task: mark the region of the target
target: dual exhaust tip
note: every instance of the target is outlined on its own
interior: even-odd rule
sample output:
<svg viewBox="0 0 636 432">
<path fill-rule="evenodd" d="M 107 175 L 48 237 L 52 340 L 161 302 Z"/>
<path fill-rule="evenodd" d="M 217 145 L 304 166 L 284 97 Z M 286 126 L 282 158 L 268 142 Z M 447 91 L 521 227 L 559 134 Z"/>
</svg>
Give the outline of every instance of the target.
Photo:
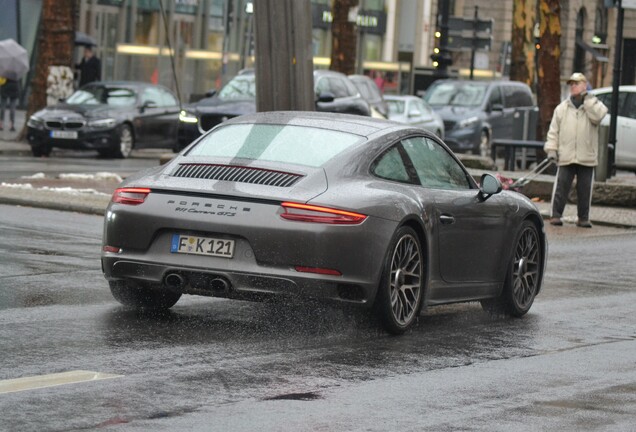
<svg viewBox="0 0 636 432">
<path fill-rule="evenodd" d="M 220 277 L 215 277 L 208 282 L 204 283 L 197 283 L 197 288 L 201 288 L 212 291 L 214 293 L 226 293 L 230 290 L 231 284 L 226 278 Z M 164 278 L 164 285 L 168 288 L 175 291 L 183 291 L 189 284 L 188 280 L 180 273 L 173 272 L 171 273 L 167 273 Z"/>
</svg>

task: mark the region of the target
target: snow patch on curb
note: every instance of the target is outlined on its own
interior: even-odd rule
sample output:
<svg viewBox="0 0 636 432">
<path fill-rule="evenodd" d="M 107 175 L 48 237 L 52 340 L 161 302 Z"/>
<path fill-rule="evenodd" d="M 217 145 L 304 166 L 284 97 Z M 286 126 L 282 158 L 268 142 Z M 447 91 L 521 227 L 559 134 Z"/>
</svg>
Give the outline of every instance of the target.
<svg viewBox="0 0 636 432">
<path fill-rule="evenodd" d="M 1 182 L 0 187 L 15 189 L 20 189 L 38 191 L 42 191 L 55 193 L 59 193 L 71 195 L 80 195 L 87 194 L 101 196 L 110 196 L 110 194 L 103 193 L 98 191 L 94 189 L 87 188 L 79 189 L 68 187 L 57 187 L 59 188 L 45 186 L 41 188 L 34 188 L 31 184 L 27 183 L 23 184 L 15 184 Z"/>
</svg>

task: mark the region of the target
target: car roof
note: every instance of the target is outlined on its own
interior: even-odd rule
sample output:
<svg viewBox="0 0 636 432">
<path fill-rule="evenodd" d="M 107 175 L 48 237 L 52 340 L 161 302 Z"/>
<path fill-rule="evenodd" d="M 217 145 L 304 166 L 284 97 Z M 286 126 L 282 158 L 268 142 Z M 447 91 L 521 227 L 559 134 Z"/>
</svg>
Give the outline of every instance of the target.
<svg viewBox="0 0 636 432">
<path fill-rule="evenodd" d="M 471 84 L 494 85 L 509 85 L 525 87 L 530 88 L 524 83 L 519 81 L 503 80 L 475 80 L 453 79 L 443 79 L 441 80 L 437 80 L 432 84 L 441 83 L 452 83 Z"/>
<path fill-rule="evenodd" d="M 628 92 L 636 92 L 636 85 L 623 85 L 619 86 L 619 91 Z M 604 93 L 611 92 L 613 91 L 613 87 L 605 87 L 601 88 L 593 89 L 590 91 L 593 93 Z"/>
<path fill-rule="evenodd" d="M 384 95 L 384 99 L 387 100 L 422 100 L 421 98 L 416 96 L 410 95 Z"/>
<path fill-rule="evenodd" d="M 263 112 L 239 116 L 231 119 L 223 123 L 224 125 L 239 124 L 280 124 L 321 128 L 350 133 L 370 138 L 371 136 L 379 133 L 402 129 L 408 129 L 408 127 L 399 123 L 381 119 L 375 119 L 370 117 L 337 113 L 323 112 L 299 111 L 274 111 L 272 112 Z"/>
</svg>

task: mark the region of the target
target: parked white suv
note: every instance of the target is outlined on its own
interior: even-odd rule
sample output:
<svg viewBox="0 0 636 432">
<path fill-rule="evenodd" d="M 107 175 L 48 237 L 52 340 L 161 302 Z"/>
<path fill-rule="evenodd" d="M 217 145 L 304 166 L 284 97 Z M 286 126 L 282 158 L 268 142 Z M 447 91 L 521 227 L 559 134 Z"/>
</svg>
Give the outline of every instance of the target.
<svg viewBox="0 0 636 432">
<path fill-rule="evenodd" d="M 619 86 L 619 93 L 618 110 L 616 134 L 616 143 L 615 164 L 618 169 L 629 170 L 636 172 L 636 130 L 636 85 Z M 606 87 L 597 89 L 591 90 L 611 111 L 612 87 Z M 610 122 L 610 115 L 609 112 L 600 124 L 609 126 Z"/>
</svg>

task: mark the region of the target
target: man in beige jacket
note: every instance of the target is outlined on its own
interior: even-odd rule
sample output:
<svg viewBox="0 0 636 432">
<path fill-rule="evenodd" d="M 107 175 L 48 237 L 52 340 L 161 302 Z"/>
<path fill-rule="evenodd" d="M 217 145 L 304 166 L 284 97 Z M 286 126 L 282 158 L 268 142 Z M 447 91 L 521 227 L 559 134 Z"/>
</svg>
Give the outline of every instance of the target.
<svg viewBox="0 0 636 432">
<path fill-rule="evenodd" d="M 607 107 L 592 94 L 587 93 L 587 79 L 583 74 L 578 72 L 571 75 L 567 82 L 570 89 L 570 97 L 559 104 L 555 109 L 544 148 L 549 158 L 557 161 L 558 167 L 552 198 L 552 210 L 550 224 L 558 226 L 563 224 L 561 219 L 572 183 L 576 176 L 578 227 L 592 228 L 589 218 L 594 172 L 594 167 L 598 165 L 598 126 L 602 119 L 608 111 Z"/>
</svg>

